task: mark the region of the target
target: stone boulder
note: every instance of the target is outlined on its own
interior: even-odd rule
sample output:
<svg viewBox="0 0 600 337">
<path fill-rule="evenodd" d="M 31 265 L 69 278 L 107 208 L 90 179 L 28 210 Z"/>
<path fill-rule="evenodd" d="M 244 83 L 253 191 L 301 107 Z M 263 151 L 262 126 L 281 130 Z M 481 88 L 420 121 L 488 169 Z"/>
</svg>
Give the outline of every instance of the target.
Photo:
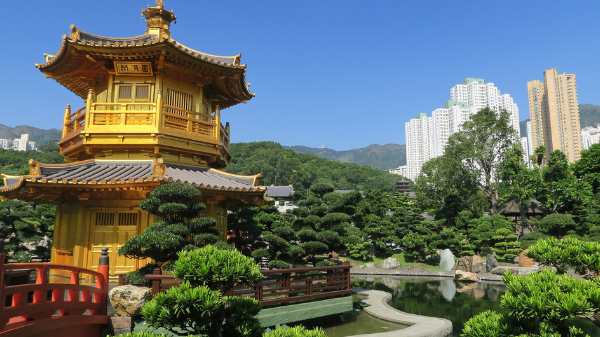
<svg viewBox="0 0 600 337">
<path fill-rule="evenodd" d="M 439 265 L 441 270 L 445 271 L 449 271 L 453 269 L 455 264 L 455 258 L 451 251 L 449 249 L 445 249 L 441 252 L 440 257 L 440 261 Z"/>
<path fill-rule="evenodd" d="M 133 317 L 140 316 L 140 312 L 146 301 L 152 300 L 151 288 L 129 285 L 122 286 L 118 286 L 109 291 L 109 299 L 114 308 L 115 313 L 120 316 Z"/>
<path fill-rule="evenodd" d="M 470 272 L 475 273 L 485 273 L 486 271 L 485 263 L 481 262 L 480 263 L 474 264 L 471 268 Z"/>
<path fill-rule="evenodd" d="M 486 271 L 489 272 L 493 269 L 498 266 L 498 262 L 496 257 L 494 254 L 490 254 L 486 256 Z"/>
<path fill-rule="evenodd" d="M 400 265 L 399 261 L 395 258 L 391 257 L 389 257 L 387 258 L 381 262 L 381 268 L 386 269 L 395 269 L 399 267 Z"/>
<path fill-rule="evenodd" d="M 480 270 L 480 267 L 483 266 L 483 265 L 485 261 L 478 255 L 474 255 L 472 256 L 465 256 L 461 257 L 458 261 L 457 267 L 456 269 L 465 271 L 470 272 L 479 272 L 473 270 L 474 266 L 478 266 L 476 269 Z"/>
<path fill-rule="evenodd" d="M 371 262 L 370 263 L 366 263 L 365 266 L 367 268 L 375 268 L 375 264 Z"/>
<path fill-rule="evenodd" d="M 529 250 L 527 249 L 526 249 L 522 251 L 519 256 L 519 267 L 531 267 L 536 264 L 536 261 L 524 255 Z"/>
<path fill-rule="evenodd" d="M 457 270 L 454 278 L 456 281 L 469 282 L 477 282 L 478 280 L 478 275 L 474 273 L 466 272 L 458 270 Z"/>
</svg>

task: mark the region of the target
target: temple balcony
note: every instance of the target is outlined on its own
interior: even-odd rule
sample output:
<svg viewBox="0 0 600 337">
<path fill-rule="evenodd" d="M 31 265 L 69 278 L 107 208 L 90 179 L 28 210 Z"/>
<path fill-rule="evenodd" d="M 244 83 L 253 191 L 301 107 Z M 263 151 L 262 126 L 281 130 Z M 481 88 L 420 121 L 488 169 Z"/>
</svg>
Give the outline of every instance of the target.
<svg viewBox="0 0 600 337">
<path fill-rule="evenodd" d="M 188 157 L 199 163 L 206 162 L 210 167 L 226 167 L 230 159 L 229 149 L 230 139 L 229 122 L 224 126 L 220 120 L 220 111 L 218 110 L 212 115 L 189 111 L 163 103 L 161 91 L 159 92 L 155 103 L 134 103 L 130 102 L 116 103 L 94 102 L 91 90 L 85 106 L 73 112 L 68 104 L 65 112 L 63 132 L 59 145 L 62 153 L 68 161 L 88 159 L 110 155 L 114 153 L 127 153 L 129 159 L 136 159 L 142 154 L 162 157 L 169 156 Z"/>
</svg>

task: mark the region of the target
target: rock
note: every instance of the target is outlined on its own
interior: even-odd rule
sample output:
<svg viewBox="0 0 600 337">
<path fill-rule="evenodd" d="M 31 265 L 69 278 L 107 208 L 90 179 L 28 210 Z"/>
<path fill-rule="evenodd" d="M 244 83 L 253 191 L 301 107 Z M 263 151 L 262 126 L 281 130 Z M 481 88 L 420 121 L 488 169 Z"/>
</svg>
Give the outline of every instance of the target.
<svg viewBox="0 0 600 337">
<path fill-rule="evenodd" d="M 520 257 L 518 256 L 514 258 L 513 260 L 514 261 L 512 262 L 519 263 L 520 259 Z"/>
<path fill-rule="evenodd" d="M 109 298 L 114 308 L 116 314 L 120 316 L 133 317 L 139 316 L 141 310 L 145 303 L 151 299 L 152 297 L 150 288 L 130 285 L 126 285 L 122 286 L 118 286 L 112 289 L 109 293 Z"/>
<path fill-rule="evenodd" d="M 132 318 L 130 317 L 111 317 L 109 322 L 111 330 L 112 330 L 114 335 L 118 336 L 122 334 L 126 334 L 131 333 L 132 323 Z"/>
<path fill-rule="evenodd" d="M 483 264 L 485 261 L 478 255 L 475 255 L 471 256 L 465 256 L 461 257 L 458 261 L 457 267 L 456 269 L 465 271 L 470 272 L 477 272 L 472 270 L 474 265 L 475 266 L 479 264 Z"/>
<path fill-rule="evenodd" d="M 490 273 L 497 275 L 503 275 L 503 273 L 505 269 L 497 268 L 495 268 L 491 270 Z"/>
<path fill-rule="evenodd" d="M 477 282 L 478 280 L 478 275 L 474 273 L 466 272 L 458 270 L 455 275 L 455 280 L 459 281 L 468 282 Z"/>
<path fill-rule="evenodd" d="M 453 269 L 455 264 L 455 258 L 451 251 L 448 249 L 444 249 L 440 255 L 440 265 L 439 263 L 440 268 L 444 271 L 449 271 Z"/>
<path fill-rule="evenodd" d="M 519 256 L 519 267 L 532 267 L 535 263 L 536 265 L 536 261 L 524 255 L 529 250 L 527 249 L 526 249 L 522 251 Z"/>
<path fill-rule="evenodd" d="M 471 268 L 470 272 L 475 273 L 485 273 L 486 271 L 485 263 L 481 262 L 480 263 L 474 264 Z"/>
<path fill-rule="evenodd" d="M 486 256 L 486 271 L 489 272 L 494 268 L 498 266 L 498 264 L 496 256 L 494 254 L 490 254 Z"/>
<path fill-rule="evenodd" d="M 332 253 L 328 253 L 330 254 L 328 255 L 330 259 L 333 258 L 333 259 L 337 259 L 339 258 L 339 254 L 336 252 L 330 252 Z"/>
<path fill-rule="evenodd" d="M 400 265 L 399 261 L 395 258 L 391 257 L 389 257 L 387 258 L 381 262 L 381 268 L 386 269 L 395 269 L 399 267 Z"/>
<path fill-rule="evenodd" d="M 375 268 L 375 264 L 373 263 L 366 263 L 365 267 L 368 268 Z"/>
</svg>

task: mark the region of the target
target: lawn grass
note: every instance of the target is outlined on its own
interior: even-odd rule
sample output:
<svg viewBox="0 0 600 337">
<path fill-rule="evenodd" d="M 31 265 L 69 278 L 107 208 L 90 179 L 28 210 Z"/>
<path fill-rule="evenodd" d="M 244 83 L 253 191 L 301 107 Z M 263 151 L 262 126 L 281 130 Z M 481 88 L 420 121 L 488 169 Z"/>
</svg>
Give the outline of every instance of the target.
<svg viewBox="0 0 600 337">
<path fill-rule="evenodd" d="M 410 262 L 405 259 L 404 252 L 400 253 L 394 254 L 390 257 L 396 258 L 399 262 L 401 267 L 405 267 L 407 266 L 417 268 L 423 268 L 429 271 L 437 271 L 441 270 L 439 265 L 433 265 L 417 262 Z M 358 265 L 364 265 L 367 263 L 371 262 L 376 265 L 380 265 L 383 260 L 384 259 L 375 257 L 372 261 L 367 261 L 354 259 L 350 257 L 344 256 L 340 258 L 355 262 Z"/>
</svg>

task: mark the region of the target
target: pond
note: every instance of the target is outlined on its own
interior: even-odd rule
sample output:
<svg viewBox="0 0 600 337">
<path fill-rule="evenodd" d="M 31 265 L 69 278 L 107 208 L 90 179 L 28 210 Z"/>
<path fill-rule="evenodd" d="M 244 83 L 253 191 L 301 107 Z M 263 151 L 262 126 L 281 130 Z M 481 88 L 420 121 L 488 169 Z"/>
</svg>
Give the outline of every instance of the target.
<svg viewBox="0 0 600 337">
<path fill-rule="evenodd" d="M 486 283 L 466 283 L 456 282 L 451 279 L 443 278 L 436 279 L 419 277 L 366 276 L 362 278 L 354 277 L 350 280 L 352 288 L 374 289 L 389 292 L 392 296 L 390 306 L 407 313 L 444 318 L 450 320 L 453 324 L 453 336 L 459 337 L 464 323 L 474 316 L 486 310 L 494 310 L 498 312 L 505 312 L 500 306 L 501 297 L 506 291 L 506 286 L 500 282 Z M 586 319 L 576 319 L 574 324 L 591 336 L 598 336 L 600 330 L 590 321 Z"/>
<path fill-rule="evenodd" d="M 302 322 L 301 324 L 308 328 L 313 329 L 316 327 L 321 327 L 325 332 L 327 337 L 342 337 L 393 331 L 409 327 L 407 326 L 378 319 L 367 314 L 362 311 L 355 311 L 337 315 L 315 319 Z"/>
</svg>

